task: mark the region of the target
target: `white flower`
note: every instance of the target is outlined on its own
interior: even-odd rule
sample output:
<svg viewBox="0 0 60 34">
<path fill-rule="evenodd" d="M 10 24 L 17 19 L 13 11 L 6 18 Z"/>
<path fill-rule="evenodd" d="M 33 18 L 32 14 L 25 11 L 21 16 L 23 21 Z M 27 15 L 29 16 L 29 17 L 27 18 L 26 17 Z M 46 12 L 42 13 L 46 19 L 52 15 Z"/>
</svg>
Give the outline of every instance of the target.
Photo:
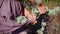
<svg viewBox="0 0 60 34">
<path fill-rule="evenodd" d="M 18 17 L 17 18 L 17 23 L 24 24 L 27 20 L 28 19 L 24 16 L 20 16 Z"/>
</svg>

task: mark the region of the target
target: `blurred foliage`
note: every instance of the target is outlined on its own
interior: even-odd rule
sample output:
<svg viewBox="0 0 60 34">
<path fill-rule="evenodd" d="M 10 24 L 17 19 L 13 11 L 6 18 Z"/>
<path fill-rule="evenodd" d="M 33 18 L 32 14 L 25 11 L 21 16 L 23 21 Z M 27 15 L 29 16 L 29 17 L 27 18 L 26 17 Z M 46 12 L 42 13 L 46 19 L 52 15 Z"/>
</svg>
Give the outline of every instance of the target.
<svg viewBox="0 0 60 34">
<path fill-rule="evenodd" d="M 58 13 L 54 15 L 50 15 L 50 18 L 48 23 L 47 24 L 46 29 L 46 33 L 49 34 L 60 34 L 60 18 L 59 14 L 60 16 L 60 11 L 58 12 L 56 12 Z"/>
<path fill-rule="evenodd" d="M 56 30 L 60 30 L 60 25 L 57 25 L 55 26 Z"/>
<path fill-rule="evenodd" d="M 44 0 L 44 2 L 48 7 L 52 9 L 53 8 L 59 5 L 60 5 L 60 0 Z"/>
</svg>

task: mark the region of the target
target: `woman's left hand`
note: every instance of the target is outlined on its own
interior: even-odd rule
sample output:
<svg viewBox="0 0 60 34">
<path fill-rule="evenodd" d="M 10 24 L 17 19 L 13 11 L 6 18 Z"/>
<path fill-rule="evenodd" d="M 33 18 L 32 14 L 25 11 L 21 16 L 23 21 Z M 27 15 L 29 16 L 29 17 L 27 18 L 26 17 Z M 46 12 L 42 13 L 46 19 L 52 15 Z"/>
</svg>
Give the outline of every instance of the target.
<svg viewBox="0 0 60 34">
<path fill-rule="evenodd" d="M 39 10 L 40 14 L 42 14 L 46 13 L 46 7 L 42 2 L 42 5 L 41 6 L 37 6 L 38 10 Z"/>
</svg>

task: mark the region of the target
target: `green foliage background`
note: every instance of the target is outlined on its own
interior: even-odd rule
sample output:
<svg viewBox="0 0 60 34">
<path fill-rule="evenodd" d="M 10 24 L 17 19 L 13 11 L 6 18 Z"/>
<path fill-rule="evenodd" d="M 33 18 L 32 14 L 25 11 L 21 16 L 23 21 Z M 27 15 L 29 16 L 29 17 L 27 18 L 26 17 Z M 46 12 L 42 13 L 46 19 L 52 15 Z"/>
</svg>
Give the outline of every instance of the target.
<svg viewBox="0 0 60 34">
<path fill-rule="evenodd" d="M 44 3 L 50 8 L 54 8 L 56 6 L 60 5 L 60 0 L 44 0 Z"/>
</svg>

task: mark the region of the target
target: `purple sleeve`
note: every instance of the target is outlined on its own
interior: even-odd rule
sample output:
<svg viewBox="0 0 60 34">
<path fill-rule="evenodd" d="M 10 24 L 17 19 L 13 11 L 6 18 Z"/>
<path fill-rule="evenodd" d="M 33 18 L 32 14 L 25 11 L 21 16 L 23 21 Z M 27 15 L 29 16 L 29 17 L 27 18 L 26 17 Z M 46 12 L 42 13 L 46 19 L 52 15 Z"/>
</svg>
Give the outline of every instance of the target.
<svg viewBox="0 0 60 34">
<path fill-rule="evenodd" d="M 5 1 L 1 0 L 0 1 L 0 32 L 6 32 L 4 33 L 9 32 L 10 32 L 15 30 L 20 27 L 22 26 L 16 22 L 16 17 L 20 15 L 17 14 L 21 11 L 21 6 L 19 1 L 11 0 L 3 0 Z"/>
</svg>

